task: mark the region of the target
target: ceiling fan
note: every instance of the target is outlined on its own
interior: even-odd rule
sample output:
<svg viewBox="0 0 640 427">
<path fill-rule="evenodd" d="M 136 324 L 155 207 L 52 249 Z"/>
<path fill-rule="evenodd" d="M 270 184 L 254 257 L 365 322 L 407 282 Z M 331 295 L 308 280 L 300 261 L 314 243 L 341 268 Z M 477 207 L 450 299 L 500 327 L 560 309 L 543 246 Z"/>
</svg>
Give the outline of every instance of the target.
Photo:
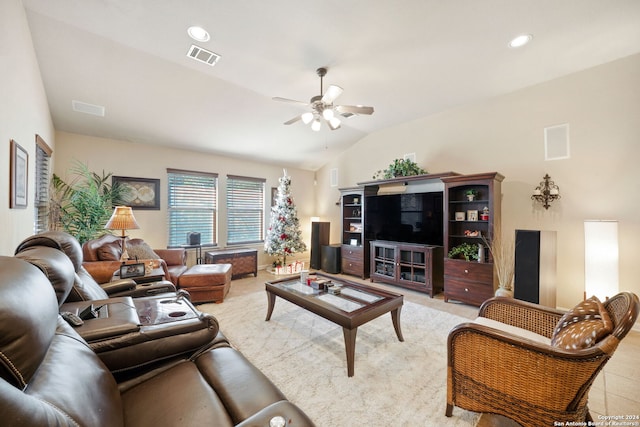
<svg viewBox="0 0 640 427">
<path fill-rule="evenodd" d="M 306 124 L 311 123 L 312 130 L 319 131 L 321 127 L 321 123 L 324 121 L 332 131 L 339 128 L 341 124 L 340 116 L 347 118 L 356 115 L 362 114 L 371 115 L 374 111 L 373 107 L 357 105 L 334 105 L 334 100 L 344 91 L 341 87 L 331 84 L 323 95 L 323 78 L 327 72 L 327 68 L 322 67 L 316 70 L 317 74 L 320 78 L 320 95 L 314 96 L 310 99 L 309 103 L 278 97 L 273 97 L 273 100 L 297 104 L 311 107 L 311 111 L 306 112 L 295 117 L 283 124 L 288 125 L 301 121 Z"/>
</svg>

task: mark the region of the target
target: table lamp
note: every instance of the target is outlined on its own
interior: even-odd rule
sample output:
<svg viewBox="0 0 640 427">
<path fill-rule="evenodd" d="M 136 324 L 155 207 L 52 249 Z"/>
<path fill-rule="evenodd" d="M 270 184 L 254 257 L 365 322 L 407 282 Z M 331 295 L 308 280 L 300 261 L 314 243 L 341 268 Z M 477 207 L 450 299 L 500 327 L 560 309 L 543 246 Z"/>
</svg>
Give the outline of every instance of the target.
<svg viewBox="0 0 640 427">
<path fill-rule="evenodd" d="M 129 259 L 129 257 L 126 248 L 126 230 L 133 229 L 138 229 L 140 228 L 133 214 L 131 207 L 125 206 L 116 206 L 112 215 L 104 228 L 110 230 L 121 230 L 122 246 L 122 253 L 120 261 L 124 262 Z"/>
</svg>

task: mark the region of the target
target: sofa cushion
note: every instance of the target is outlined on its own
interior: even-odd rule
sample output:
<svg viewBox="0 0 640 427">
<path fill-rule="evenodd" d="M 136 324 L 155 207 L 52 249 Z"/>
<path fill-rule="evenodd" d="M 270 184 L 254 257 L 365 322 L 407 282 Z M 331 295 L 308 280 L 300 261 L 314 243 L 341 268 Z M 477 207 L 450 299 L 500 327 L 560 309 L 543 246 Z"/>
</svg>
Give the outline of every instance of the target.
<svg viewBox="0 0 640 427">
<path fill-rule="evenodd" d="M 145 242 L 141 239 L 132 239 L 126 242 L 126 248 L 130 259 L 137 259 L 141 260 L 146 259 L 160 259 L 160 256 Z"/>
<path fill-rule="evenodd" d="M 116 241 L 116 242 L 105 243 L 97 249 L 98 260 L 103 261 L 119 261 L 121 257 L 122 251 L 120 242 Z"/>
<path fill-rule="evenodd" d="M 562 317 L 554 330 L 551 340 L 552 345 L 565 349 L 576 350 L 590 347 L 594 345 L 601 339 L 612 332 L 613 328 L 613 324 L 608 313 L 600 301 L 596 296 L 592 297 L 579 303 Z"/>
</svg>

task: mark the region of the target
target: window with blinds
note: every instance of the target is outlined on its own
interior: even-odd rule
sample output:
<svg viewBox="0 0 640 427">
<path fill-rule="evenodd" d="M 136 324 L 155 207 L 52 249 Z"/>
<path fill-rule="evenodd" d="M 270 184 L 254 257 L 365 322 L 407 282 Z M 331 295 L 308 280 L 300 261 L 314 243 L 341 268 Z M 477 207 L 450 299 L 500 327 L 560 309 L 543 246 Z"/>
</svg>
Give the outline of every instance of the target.
<svg viewBox="0 0 640 427">
<path fill-rule="evenodd" d="M 168 223 L 169 233 L 168 246 L 172 247 L 187 244 L 187 234 L 191 232 L 199 232 L 201 236 L 201 245 L 217 245 L 216 231 L 217 223 L 217 174 L 167 169 L 168 179 Z"/>
<path fill-rule="evenodd" d="M 227 244 L 243 244 L 260 242 L 264 241 L 264 217 L 265 179 L 227 175 Z"/>
<path fill-rule="evenodd" d="M 51 178 L 50 175 L 50 163 L 52 152 L 51 148 L 46 143 L 39 135 L 36 135 L 36 147 L 35 176 L 34 227 L 34 235 L 49 230 L 49 191 Z"/>
</svg>

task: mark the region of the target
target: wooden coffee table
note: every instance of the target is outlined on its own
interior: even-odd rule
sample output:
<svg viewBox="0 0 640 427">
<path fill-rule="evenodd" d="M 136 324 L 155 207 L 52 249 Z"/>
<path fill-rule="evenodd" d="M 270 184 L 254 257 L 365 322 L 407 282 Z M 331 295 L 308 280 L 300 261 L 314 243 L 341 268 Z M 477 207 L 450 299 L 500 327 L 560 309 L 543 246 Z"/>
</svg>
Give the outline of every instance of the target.
<svg viewBox="0 0 640 427">
<path fill-rule="evenodd" d="M 390 311 L 394 328 L 399 341 L 404 341 L 400 325 L 400 314 L 403 303 L 403 295 L 393 293 L 328 275 L 317 274 L 318 278 L 327 279 L 334 283 L 342 286 L 340 295 L 334 295 L 324 291 L 316 290 L 300 282 L 300 277 L 296 276 L 265 283 L 268 300 L 268 309 L 265 321 L 270 320 L 274 307 L 276 296 L 280 297 L 343 327 L 349 378 L 354 375 L 354 365 L 356 336 L 358 327 Z"/>
</svg>

